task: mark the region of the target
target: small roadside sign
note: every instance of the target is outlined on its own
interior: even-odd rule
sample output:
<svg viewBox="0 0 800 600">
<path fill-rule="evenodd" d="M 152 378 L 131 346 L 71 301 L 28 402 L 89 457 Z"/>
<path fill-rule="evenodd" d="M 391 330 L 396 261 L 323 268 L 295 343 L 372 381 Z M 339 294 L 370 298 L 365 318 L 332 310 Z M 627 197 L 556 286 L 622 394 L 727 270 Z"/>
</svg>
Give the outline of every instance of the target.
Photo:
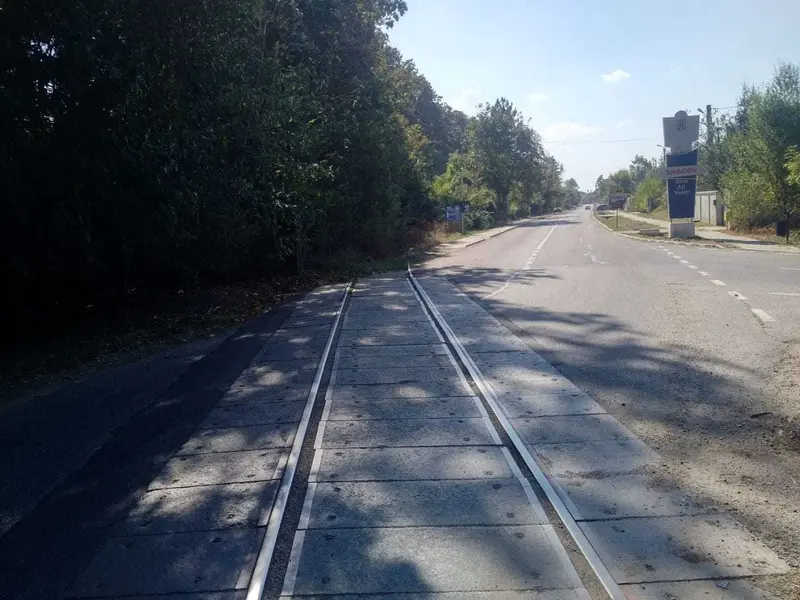
<svg viewBox="0 0 800 600">
<path fill-rule="evenodd" d="M 450 206 L 446 207 L 446 221 L 457 221 L 461 219 L 461 207 L 458 205 L 454 206 Z"/>
</svg>

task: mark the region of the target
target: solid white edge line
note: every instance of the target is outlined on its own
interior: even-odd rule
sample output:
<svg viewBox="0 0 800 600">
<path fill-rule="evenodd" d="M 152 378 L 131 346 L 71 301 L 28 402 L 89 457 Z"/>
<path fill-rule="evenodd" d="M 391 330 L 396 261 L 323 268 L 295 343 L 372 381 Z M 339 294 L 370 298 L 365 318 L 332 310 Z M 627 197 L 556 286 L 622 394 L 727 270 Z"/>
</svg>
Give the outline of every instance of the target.
<svg viewBox="0 0 800 600">
<path fill-rule="evenodd" d="M 502 446 L 502 441 L 485 408 L 477 396 L 473 396 L 473 399 L 481 415 L 482 419 L 490 434 L 495 445 Z"/>
<path fill-rule="evenodd" d="M 302 552 L 306 530 L 298 530 L 295 535 L 293 542 L 286 574 L 280 596 L 289 596 L 293 595 L 297 575 L 300 561 L 300 556 Z"/>
<path fill-rule="evenodd" d="M 534 458 L 500 408 L 494 391 L 483 376 L 452 330 L 431 301 L 424 289 L 417 281 L 408 265 L 408 278 L 415 283 L 418 291 L 437 320 L 490 406 L 509 437 L 575 542 L 612 600 L 627 600 L 622 590 L 598 555 L 596 551 L 561 499 L 538 463 Z"/>
<path fill-rule="evenodd" d="M 314 499 L 317 487 L 317 482 L 313 483 L 309 483 L 303 505 L 297 529 L 300 530 L 304 530 L 308 529 Z"/>
<path fill-rule="evenodd" d="M 772 295 L 781 296 L 800 297 L 800 293 L 779 292 L 773 292 L 769 294 Z"/>
<path fill-rule="evenodd" d="M 776 319 L 764 310 L 755 308 L 751 308 L 751 310 L 761 321 L 766 323 L 769 322 L 776 322 Z"/>
<path fill-rule="evenodd" d="M 266 532 L 260 548 L 247 591 L 245 600 L 260 600 L 263 594 L 285 510 L 310 420 L 329 355 L 343 314 L 343 311 L 352 283 L 346 286 L 340 303 L 338 312 L 318 366 L 317 370 L 291 450 L 288 456 L 286 469 L 276 496 L 273 509 L 267 524 Z M 298 541 L 297 536 L 300 532 L 295 537 L 295 545 Z M 302 537 L 300 538 L 300 549 L 302 546 Z M 294 546 L 292 554 L 294 557 Z"/>
<path fill-rule="evenodd" d="M 528 480 L 524 476 L 516 463 L 507 447 L 503 447 L 501 450 L 512 472 L 521 485 L 533 509 L 535 516 L 541 524 L 550 524 L 543 507 L 540 502 Z"/>
<path fill-rule="evenodd" d="M 273 481 L 281 479 L 283 475 L 286 464 L 289 456 L 284 452 L 279 459 L 272 477 L 271 480 Z"/>
<path fill-rule="evenodd" d="M 310 470 L 309 477 L 309 483 L 318 483 L 317 478 L 319 471 L 324 450 L 316 450 L 314 456 Z"/>
</svg>

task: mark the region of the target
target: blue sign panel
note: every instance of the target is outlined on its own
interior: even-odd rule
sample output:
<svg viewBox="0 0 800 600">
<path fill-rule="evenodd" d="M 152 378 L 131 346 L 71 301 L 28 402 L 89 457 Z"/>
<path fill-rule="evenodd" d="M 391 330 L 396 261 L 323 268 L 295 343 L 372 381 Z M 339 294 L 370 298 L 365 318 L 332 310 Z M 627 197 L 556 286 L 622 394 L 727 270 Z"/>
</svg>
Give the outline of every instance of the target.
<svg viewBox="0 0 800 600">
<path fill-rule="evenodd" d="M 694 218 L 696 186 L 696 177 L 689 177 L 685 178 L 673 178 L 667 179 L 668 202 L 668 215 L 670 219 L 683 218 Z M 697 165 L 698 154 L 696 150 L 688 153 L 666 156 L 666 167 L 692 166 Z"/>
<path fill-rule="evenodd" d="M 670 219 L 685 218 L 694 218 L 695 208 L 696 182 L 696 177 L 688 178 L 667 179 L 668 196 L 668 215 Z"/>
<path fill-rule="evenodd" d="M 461 219 L 461 207 L 457 205 L 458 206 L 450 206 L 446 207 L 446 221 L 457 221 Z"/>
</svg>

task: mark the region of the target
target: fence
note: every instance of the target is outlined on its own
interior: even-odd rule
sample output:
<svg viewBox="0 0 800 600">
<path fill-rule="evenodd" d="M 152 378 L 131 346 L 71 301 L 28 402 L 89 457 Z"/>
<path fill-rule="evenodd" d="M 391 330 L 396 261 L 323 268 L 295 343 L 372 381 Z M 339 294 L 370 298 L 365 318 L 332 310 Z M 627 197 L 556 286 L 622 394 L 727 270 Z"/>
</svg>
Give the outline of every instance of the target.
<svg viewBox="0 0 800 600">
<path fill-rule="evenodd" d="M 721 197 L 717 191 L 703 191 L 696 193 L 695 200 L 695 219 L 717 226 L 721 226 L 725 224 L 724 219 L 724 208 L 721 201 Z"/>
</svg>

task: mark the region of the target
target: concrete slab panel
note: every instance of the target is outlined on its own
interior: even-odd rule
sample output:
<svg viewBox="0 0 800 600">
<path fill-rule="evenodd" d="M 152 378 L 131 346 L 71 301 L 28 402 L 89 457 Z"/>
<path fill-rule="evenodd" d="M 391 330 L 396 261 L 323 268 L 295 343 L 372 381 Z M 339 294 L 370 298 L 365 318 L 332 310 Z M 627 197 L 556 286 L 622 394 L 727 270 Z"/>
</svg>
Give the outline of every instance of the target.
<svg viewBox="0 0 800 600">
<path fill-rule="evenodd" d="M 339 357 L 338 368 L 343 370 L 356 369 L 431 368 L 448 368 L 454 373 L 454 368 L 450 359 L 446 354 L 431 355 L 432 354 L 411 354 L 402 357 L 402 360 L 397 360 L 397 356 L 373 356 L 365 354 L 353 357 Z"/>
<path fill-rule="evenodd" d="M 321 356 L 324 348 L 324 344 L 318 344 L 314 347 L 306 347 L 299 345 L 277 344 L 270 345 L 268 342 L 252 362 L 256 364 L 269 361 L 294 360 L 312 360 L 317 361 Z"/>
<path fill-rule="evenodd" d="M 388 325 L 407 325 L 430 326 L 425 312 L 420 311 L 409 311 L 406 313 L 397 313 L 396 311 L 390 314 L 385 311 L 361 311 L 357 314 L 349 313 L 347 317 L 343 320 L 343 330 L 351 330 L 368 329 Z"/>
<path fill-rule="evenodd" d="M 293 373 L 303 371 L 316 371 L 318 360 L 298 359 L 282 356 L 265 359 L 258 362 L 254 361 L 245 373 L 253 372 L 258 374 L 271 372 L 286 373 Z"/>
<path fill-rule="evenodd" d="M 322 444 L 323 448 L 338 448 L 359 447 L 363 448 L 386 447 L 483 445 L 493 444 L 489 430 L 481 418 L 443 419 L 413 419 L 350 421 L 330 421 L 326 423 Z"/>
<path fill-rule="evenodd" d="M 529 349 L 526 344 L 511 334 L 499 335 L 500 334 L 488 335 L 480 332 L 464 331 L 459 330 L 456 334 L 464 347 L 472 354 L 504 352 L 515 352 L 524 351 Z"/>
<path fill-rule="evenodd" d="M 291 423 L 299 421 L 305 406 L 305 401 L 298 401 L 294 402 L 278 402 L 265 404 L 231 405 L 220 406 L 211 411 L 199 428 L 204 429 L 215 429 L 281 423 Z"/>
<path fill-rule="evenodd" d="M 384 312 L 380 322 L 369 327 L 367 332 L 364 327 L 356 328 L 343 327 L 342 336 L 355 336 L 364 335 L 369 332 L 377 336 L 389 336 L 393 337 L 421 333 L 426 333 L 433 330 L 429 322 L 420 320 L 397 323 L 392 322 L 392 317 Z M 371 316 L 377 317 L 380 313 L 362 313 L 370 316 L 367 323 L 374 323 L 374 318 Z M 357 323 L 359 319 L 354 317 L 344 325 Z"/>
<path fill-rule="evenodd" d="M 788 565 L 737 522 L 724 515 L 687 517 L 663 517 L 586 522 L 579 524 L 618 583 L 638 583 L 652 581 L 702 579 L 720 577 L 739 577 L 783 573 L 789 570 Z"/>
<path fill-rule="evenodd" d="M 658 583 L 636 584 L 622 586 L 625 594 L 631 600 L 674 600 L 678 599 L 725 600 L 778 600 L 774 596 L 750 583 L 742 580 L 700 580 L 696 581 L 681 581 Z"/>
<path fill-rule="evenodd" d="M 354 399 L 348 400 L 338 400 L 332 404 L 328 420 L 337 420 L 348 421 L 353 420 L 433 418 L 450 418 L 454 417 L 475 418 L 482 416 L 473 398 L 464 396 L 453 398 L 402 398 L 371 400 L 367 401 Z"/>
<path fill-rule="evenodd" d="M 335 316 L 320 316 L 298 315 L 293 315 L 281 325 L 281 329 L 309 328 L 316 328 L 321 329 L 328 328 L 328 332 L 335 321 Z"/>
<path fill-rule="evenodd" d="M 540 444 L 618 440 L 633 438 L 632 434 L 613 417 L 606 414 L 596 415 L 560 416 L 552 416 L 532 418 L 527 417 L 512 419 L 513 426 L 527 445 Z"/>
<path fill-rule="evenodd" d="M 317 484 L 308 528 L 439 526 L 494 525 L 521 525 L 548 522 L 539 504 L 534 508 L 517 478 L 502 480 L 374 482 L 343 482 Z"/>
<path fill-rule="evenodd" d="M 297 426 L 296 424 L 267 424 L 246 427 L 199 430 L 189 439 L 179 451 L 179 455 L 212 453 L 287 447 L 292 444 Z"/>
<path fill-rule="evenodd" d="M 430 381 L 413 384 L 358 385 L 343 386 L 336 384 L 331 394 L 334 400 L 343 399 L 358 399 L 367 400 L 385 398 L 449 397 L 468 395 L 472 394 L 457 378 Z"/>
<path fill-rule="evenodd" d="M 589 414 L 603 414 L 607 412 L 600 405 L 584 393 L 560 393 L 521 397 L 517 396 L 504 396 L 499 399 L 501 406 L 509 418 Z"/>
<path fill-rule="evenodd" d="M 600 520 L 614 518 L 663 516 L 685 516 L 712 513 L 711 509 L 694 500 L 656 474 L 645 473 L 598 478 L 593 476 L 582 477 L 555 478 L 574 508 L 573 516 L 578 520 Z"/>
<path fill-rule="evenodd" d="M 281 457 L 285 453 L 285 449 L 234 452 L 176 457 L 168 461 L 161 473 L 149 486 L 149 490 L 167 488 L 235 483 L 247 483 L 274 479 Z"/>
<path fill-rule="evenodd" d="M 565 378 L 531 378 L 524 380 L 499 380 L 493 377 L 486 377 L 492 388 L 499 397 L 509 396 L 514 397 L 530 396 L 552 394 L 577 394 L 582 392 L 579 388 Z"/>
<path fill-rule="evenodd" d="M 154 490 L 145 494 L 118 529 L 118 535 L 159 534 L 217 530 L 235 527 L 254 527 L 265 523 L 259 523 L 266 508 L 271 506 L 278 488 L 278 481 L 249 483 Z"/>
<path fill-rule="evenodd" d="M 426 593 L 400 594 L 391 593 L 385 594 L 364 594 L 360 595 L 346 594 L 337 595 L 335 600 L 591 600 L 587 592 L 582 589 L 566 589 L 537 591 L 533 590 L 517 591 L 513 590 L 493 592 L 472 592 L 466 591 L 439 593 L 432 592 Z M 303 600 L 330 600 L 330 596 L 320 595 L 303 596 Z M 287 600 L 293 596 L 280 596 L 280 600 Z M 191 598 L 187 600 L 195 600 Z"/>
<path fill-rule="evenodd" d="M 261 404 L 301 401 L 307 401 L 312 384 L 299 384 L 297 385 L 263 386 L 239 385 L 232 386 L 219 403 L 219 406 Z"/>
<path fill-rule="evenodd" d="M 530 446 L 549 472 L 554 476 L 565 477 L 582 477 L 593 476 L 599 478 L 618 474 L 635 472 L 656 464 L 660 464 L 661 460 L 659 455 L 638 439 L 628 439 L 630 440 L 594 442 L 581 442 L 565 444 L 543 444 Z"/>
<path fill-rule="evenodd" d="M 441 341 L 433 330 L 428 331 L 394 335 L 373 334 L 369 331 L 362 331 L 343 332 L 339 341 L 339 346 L 377 346 L 440 343 Z"/>
<path fill-rule="evenodd" d="M 538 589 L 572 588 L 581 585 L 562 549 L 554 543 L 555 535 L 549 526 L 529 525 L 500 527 L 387 528 L 367 529 L 309 530 L 305 532 L 305 539 L 294 588 L 294 594 L 312 594 L 455 591 L 471 590 Z"/>
<path fill-rule="evenodd" d="M 513 474 L 500 448 L 496 446 L 480 447 L 462 447 L 448 448 L 440 447 L 353 449 L 323 450 L 316 478 L 319 482 L 358 481 L 433 480 L 482 479 L 512 479 Z"/>
<path fill-rule="evenodd" d="M 429 381 L 450 380 L 461 383 L 453 364 L 444 367 L 422 368 L 405 368 L 401 367 L 381 369 L 336 369 L 336 385 L 363 385 L 396 384 L 423 385 Z"/>
<path fill-rule="evenodd" d="M 310 384 L 313 380 L 315 376 L 315 365 L 308 365 L 313 368 L 276 368 L 272 366 L 254 366 L 245 371 L 236 381 L 235 385 L 240 386 L 244 385 L 257 386 L 272 386 L 306 384 Z"/>
<path fill-rule="evenodd" d="M 348 358 L 358 359 L 364 357 L 393 357 L 447 355 L 447 351 L 446 346 L 437 340 L 435 343 L 423 345 L 422 344 L 362 347 L 340 347 L 337 352 L 341 360 Z"/>
<path fill-rule="evenodd" d="M 211 590 L 240 589 L 246 585 L 262 530 L 254 528 L 207 532 L 111 538 L 78 580 L 71 594 L 79 597 L 120 596 L 139 594 L 162 594 Z"/>
<path fill-rule="evenodd" d="M 511 367 L 528 368 L 538 370 L 544 370 L 557 371 L 552 365 L 531 349 L 526 351 L 513 351 L 481 355 L 476 361 L 481 368 L 486 367 L 498 368 L 501 367 Z"/>
</svg>

